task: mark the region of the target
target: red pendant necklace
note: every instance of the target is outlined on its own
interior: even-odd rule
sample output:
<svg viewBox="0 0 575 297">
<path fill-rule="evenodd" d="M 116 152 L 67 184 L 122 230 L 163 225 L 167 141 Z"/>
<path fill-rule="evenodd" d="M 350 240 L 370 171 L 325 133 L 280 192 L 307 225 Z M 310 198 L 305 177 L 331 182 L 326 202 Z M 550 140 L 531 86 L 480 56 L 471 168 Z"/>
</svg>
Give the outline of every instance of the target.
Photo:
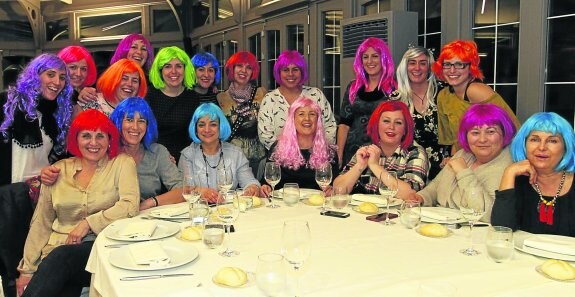
<svg viewBox="0 0 575 297">
<path fill-rule="evenodd" d="M 536 181 L 534 185 L 537 193 L 538 193 L 540 202 L 538 205 L 539 214 L 539 218 L 540 222 L 545 223 L 548 225 L 553 225 L 554 208 L 557 199 L 562 190 L 566 176 L 566 172 L 563 171 L 560 183 L 557 192 L 552 200 L 547 201 L 543 196 Z"/>
</svg>

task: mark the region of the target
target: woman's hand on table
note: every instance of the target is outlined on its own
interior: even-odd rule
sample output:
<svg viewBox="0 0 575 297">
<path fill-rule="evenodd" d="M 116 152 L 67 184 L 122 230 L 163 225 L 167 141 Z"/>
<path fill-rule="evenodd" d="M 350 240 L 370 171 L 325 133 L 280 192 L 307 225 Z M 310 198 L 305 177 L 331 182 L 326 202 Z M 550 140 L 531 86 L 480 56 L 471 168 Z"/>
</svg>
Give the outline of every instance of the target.
<svg viewBox="0 0 575 297">
<path fill-rule="evenodd" d="M 201 198 L 210 203 L 217 203 L 219 196 L 219 192 L 211 188 L 201 187 L 200 187 L 196 189 L 200 192 Z"/>
<path fill-rule="evenodd" d="M 244 188 L 244 192 L 243 194 L 247 196 L 257 196 L 259 193 L 259 188 L 257 185 L 253 184 L 250 185 Z"/>
<path fill-rule="evenodd" d="M 260 189 L 260 197 L 269 197 L 271 193 L 272 189 L 269 185 L 262 185 Z"/>
<path fill-rule="evenodd" d="M 67 238 L 65 244 L 80 244 L 82 240 L 88 233 L 91 230 L 89 225 L 86 219 L 82 219 L 80 223 L 69 233 Z"/>
<path fill-rule="evenodd" d="M 333 192 L 333 187 L 331 186 L 327 186 L 323 191 L 324 195 L 327 197 L 332 196 L 332 195 L 334 191 Z"/>
<path fill-rule="evenodd" d="M 49 186 L 53 185 L 57 180 L 59 176 L 60 170 L 59 168 L 53 165 L 42 168 L 40 176 L 42 184 Z"/>
<path fill-rule="evenodd" d="M 19 278 L 16 280 L 16 284 L 17 296 L 21 296 L 23 294 L 24 290 L 29 283 L 32 277 L 32 275 L 28 275 L 20 274 Z"/>
</svg>

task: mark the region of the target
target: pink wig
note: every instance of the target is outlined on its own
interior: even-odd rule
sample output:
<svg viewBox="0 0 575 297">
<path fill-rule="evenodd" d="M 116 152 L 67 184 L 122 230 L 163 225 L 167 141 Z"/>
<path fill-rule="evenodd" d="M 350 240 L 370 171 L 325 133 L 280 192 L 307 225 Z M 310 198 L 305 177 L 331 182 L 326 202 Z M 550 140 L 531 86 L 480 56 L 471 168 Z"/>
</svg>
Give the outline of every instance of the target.
<svg viewBox="0 0 575 297">
<path fill-rule="evenodd" d="M 294 50 L 285 50 L 279 55 L 277 60 L 274 65 L 273 71 L 273 75 L 275 80 L 279 85 L 283 85 L 281 78 L 281 73 L 282 69 L 292 64 L 299 68 L 301 75 L 301 79 L 298 86 L 303 86 L 308 78 L 308 72 L 307 65 L 305 59 L 298 51 Z"/>
<path fill-rule="evenodd" d="M 108 68 L 97 81 L 96 89 L 103 94 L 104 98 L 105 98 L 112 103 L 116 103 L 115 94 L 116 89 L 118 88 L 124 74 L 129 73 L 138 72 L 140 81 L 139 86 L 138 97 L 145 97 L 147 86 L 145 74 L 137 62 L 126 59 L 120 59 Z"/>
<path fill-rule="evenodd" d="M 405 134 L 402 139 L 401 146 L 402 149 L 406 149 L 413 144 L 414 130 L 414 122 L 407 106 L 403 102 L 399 101 L 385 101 L 380 104 L 372 114 L 369 120 L 367 128 L 367 132 L 375 145 L 380 143 L 379 129 L 378 129 L 381 116 L 384 112 L 393 111 L 401 111 L 404 118 L 405 124 Z"/>
<path fill-rule="evenodd" d="M 234 67 L 239 64 L 247 64 L 251 66 L 253 72 L 250 80 L 253 81 L 257 80 L 259 72 L 259 65 L 255 56 L 251 53 L 247 51 L 241 51 L 234 54 L 230 57 L 226 63 L 224 71 L 229 82 L 234 82 Z"/>
<path fill-rule="evenodd" d="M 109 147 L 107 153 L 109 158 L 111 159 L 118 155 L 120 151 L 119 133 L 118 130 L 112 121 L 103 113 L 95 109 L 88 109 L 78 114 L 74 119 L 69 129 L 67 149 L 73 155 L 81 158 L 82 156 L 79 149 L 77 138 L 80 131 L 86 130 L 95 131 L 99 130 L 109 135 Z"/>
<path fill-rule="evenodd" d="M 81 87 L 89 86 L 93 85 L 96 81 L 97 75 L 97 71 L 95 63 L 89 51 L 81 46 L 67 46 L 58 52 L 58 56 L 67 64 L 85 60 L 87 65 L 87 73 L 86 78 Z"/>
<path fill-rule="evenodd" d="M 357 50 L 353 66 L 356 77 L 352 83 L 350 89 L 349 100 L 352 105 L 359 90 L 362 86 L 368 87 L 368 77 L 367 77 L 364 69 L 362 56 L 368 48 L 372 48 L 380 55 L 382 68 L 382 74 L 377 88 L 387 94 L 391 94 L 396 88 L 397 84 L 394 78 L 394 63 L 389 49 L 386 43 L 381 39 L 373 37 L 370 37 L 361 43 Z"/>
<path fill-rule="evenodd" d="M 133 33 L 128 35 L 123 39 L 119 43 L 114 54 L 111 59 L 110 64 L 111 65 L 123 58 L 127 58 L 127 55 L 134 41 L 139 40 L 143 42 L 146 47 L 146 52 L 147 50 L 148 56 L 145 65 L 146 70 L 149 70 L 153 62 L 154 58 L 154 53 L 153 48 L 147 38 L 141 34 Z"/>
<path fill-rule="evenodd" d="M 311 152 L 309 163 L 312 169 L 317 169 L 328 163 L 333 159 L 334 151 L 326 141 L 325 132 L 323 127 L 321 110 L 319 106 L 314 100 L 300 96 L 289 108 L 285 125 L 279 137 L 274 151 L 271 156 L 271 160 L 273 160 L 282 167 L 288 168 L 293 170 L 297 170 L 306 163 L 301 153 L 299 148 L 294 118 L 297 111 L 300 107 L 310 106 L 317 115 L 316 131 Z"/>
<path fill-rule="evenodd" d="M 444 60 L 450 60 L 448 59 L 458 58 L 465 63 L 470 63 L 470 67 L 469 70 L 473 78 L 483 81 L 484 76 L 479 67 L 480 59 L 478 53 L 477 46 L 474 41 L 456 40 L 445 45 L 442 49 L 440 55 L 437 60 L 432 66 L 433 71 L 440 80 L 446 80 L 443 74 L 443 67 Z"/>
</svg>

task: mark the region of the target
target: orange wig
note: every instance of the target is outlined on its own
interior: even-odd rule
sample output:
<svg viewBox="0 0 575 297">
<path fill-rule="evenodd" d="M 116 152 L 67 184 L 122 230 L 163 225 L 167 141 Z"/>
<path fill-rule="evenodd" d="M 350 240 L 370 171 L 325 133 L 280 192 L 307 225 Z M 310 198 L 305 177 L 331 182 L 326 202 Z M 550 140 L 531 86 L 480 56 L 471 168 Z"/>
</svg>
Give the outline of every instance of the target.
<svg viewBox="0 0 575 297">
<path fill-rule="evenodd" d="M 448 59 L 458 58 L 465 63 L 470 63 L 470 67 L 469 70 L 472 77 L 483 81 L 484 76 L 479 67 L 480 59 L 479 57 L 476 43 L 474 41 L 456 40 L 445 45 L 442 49 L 440 55 L 437 60 L 432 66 L 432 69 L 436 76 L 445 81 L 445 77 L 443 74 L 443 66 L 444 60 L 450 60 Z"/>
<path fill-rule="evenodd" d="M 146 77 L 142 69 L 138 63 L 124 58 L 119 60 L 110 66 L 101 76 L 98 80 L 96 85 L 96 89 L 103 94 L 104 98 L 114 104 L 118 103 L 115 97 L 115 90 L 118 88 L 124 74 L 137 72 L 139 76 L 139 88 L 137 96 L 141 97 L 145 97 L 147 89 Z"/>
</svg>

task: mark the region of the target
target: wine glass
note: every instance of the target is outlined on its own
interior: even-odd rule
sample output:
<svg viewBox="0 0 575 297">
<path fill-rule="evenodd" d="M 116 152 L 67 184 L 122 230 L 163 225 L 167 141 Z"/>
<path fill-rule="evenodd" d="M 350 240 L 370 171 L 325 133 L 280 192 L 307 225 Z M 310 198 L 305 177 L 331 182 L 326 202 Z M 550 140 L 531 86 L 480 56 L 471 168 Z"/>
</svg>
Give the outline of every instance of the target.
<svg viewBox="0 0 575 297">
<path fill-rule="evenodd" d="M 278 296 L 283 290 L 286 284 L 286 276 L 284 258 L 281 254 L 271 253 L 265 253 L 260 255 L 259 254 L 256 269 L 256 282 L 259 289 L 267 296 Z"/>
<path fill-rule="evenodd" d="M 216 209 L 218 217 L 221 221 L 225 223 L 225 230 L 227 234 L 226 249 L 218 254 L 222 256 L 229 257 L 239 255 L 239 251 L 232 250 L 230 247 L 231 238 L 230 233 L 230 227 L 232 223 L 236 220 L 240 212 L 238 206 L 237 208 L 238 203 L 234 203 L 237 199 L 236 192 L 231 190 L 226 192 L 220 192 L 225 197 L 221 197 L 218 201 L 217 209 Z M 227 203 L 230 199 L 233 203 Z"/>
<path fill-rule="evenodd" d="M 275 204 L 274 201 L 273 197 L 275 189 L 275 185 L 277 185 L 281 179 L 281 169 L 279 165 L 274 162 L 267 162 L 265 165 L 265 178 L 266 182 L 272 186 L 272 191 L 270 196 L 271 204 L 267 205 L 267 207 L 274 208 L 280 207 L 281 206 Z"/>
<path fill-rule="evenodd" d="M 224 166 L 217 169 L 217 182 L 218 190 L 225 193 L 225 192 L 230 191 L 233 186 L 233 177 L 231 169 Z"/>
<path fill-rule="evenodd" d="M 283 240 L 282 249 L 282 253 L 287 262 L 293 266 L 297 278 L 298 277 L 298 273 L 301 267 L 311 254 L 311 234 L 308 222 L 303 220 L 291 220 L 289 221 L 285 221 L 283 227 L 282 242 Z M 296 280 L 296 297 L 299 292 L 299 280 Z"/>
<path fill-rule="evenodd" d="M 461 202 L 459 206 L 460 213 L 462 214 L 463 218 L 467 220 L 469 224 L 470 228 L 470 247 L 460 250 L 460 252 L 469 256 L 473 256 L 481 253 L 473 248 L 473 242 L 472 233 L 474 224 L 482 218 L 485 213 L 485 205 L 483 197 L 483 193 L 482 188 L 470 186 L 460 190 L 461 194 Z"/>
<path fill-rule="evenodd" d="M 315 170 L 315 179 L 317 183 L 322 190 L 323 192 L 330 185 L 332 178 L 332 168 L 330 163 L 326 163 L 326 164 L 320 167 Z M 324 195 L 325 198 L 322 207 L 318 208 L 322 211 L 325 211 L 329 209 L 329 207 L 326 207 L 326 203 L 327 197 L 328 196 Z"/>
<path fill-rule="evenodd" d="M 391 171 L 381 172 L 380 180 L 378 186 L 379 192 L 382 197 L 386 199 L 386 218 L 384 222 L 385 225 L 391 225 L 396 223 L 392 222 L 389 217 L 390 205 L 390 200 L 397 194 L 398 190 L 398 182 L 396 172 Z"/>
</svg>

